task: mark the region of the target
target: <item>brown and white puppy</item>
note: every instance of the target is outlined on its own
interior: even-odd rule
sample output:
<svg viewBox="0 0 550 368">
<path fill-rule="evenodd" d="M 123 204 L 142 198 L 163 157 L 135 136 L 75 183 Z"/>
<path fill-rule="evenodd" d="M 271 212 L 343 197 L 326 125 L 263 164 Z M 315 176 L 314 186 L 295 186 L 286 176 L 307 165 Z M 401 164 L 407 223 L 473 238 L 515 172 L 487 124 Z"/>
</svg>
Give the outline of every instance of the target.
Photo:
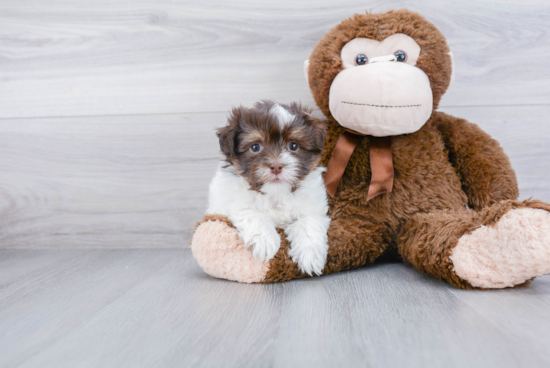
<svg viewBox="0 0 550 368">
<path fill-rule="evenodd" d="M 246 246 L 253 249 L 254 256 L 264 262 L 274 257 L 280 246 L 280 237 L 275 228 L 283 228 L 291 245 L 290 255 L 304 273 L 320 275 L 325 264 L 328 247 L 327 232 L 330 222 L 327 215 L 328 203 L 322 175 L 326 168 L 318 166 L 322 155 L 327 126 L 311 116 L 311 111 L 296 103 L 284 105 L 269 101 L 263 101 L 255 104 L 253 108 L 238 107 L 232 110 L 226 126 L 218 130 L 221 151 L 225 156 L 210 186 L 208 214 L 223 214 L 233 222 Z"/>
</svg>

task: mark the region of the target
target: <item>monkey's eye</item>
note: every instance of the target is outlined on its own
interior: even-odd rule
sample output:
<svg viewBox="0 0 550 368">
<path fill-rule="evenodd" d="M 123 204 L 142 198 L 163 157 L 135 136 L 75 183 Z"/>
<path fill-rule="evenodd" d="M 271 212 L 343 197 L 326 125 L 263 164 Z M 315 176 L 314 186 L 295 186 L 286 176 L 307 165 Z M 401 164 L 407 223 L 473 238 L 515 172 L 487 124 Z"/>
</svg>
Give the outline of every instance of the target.
<svg viewBox="0 0 550 368">
<path fill-rule="evenodd" d="M 289 145 L 289 149 L 292 151 L 297 151 L 299 147 L 299 145 L 295 142 L 291 142 Z"/>
<path fill-rule="evenodd" d="M 401 62 L 405 62 L 407 59 L 407 54 L 403 51 L 399 50 L 394 53 L 395 58 L 396 56 L 396 61 Z"/>
<path fill-rule="evenodd" d="M 363 65 L 367 64 L 368 60 L 367 56 L 363 54 L 360 54 L 356 56 L 356 65 Z"/>
<path fill-rule="evenodd" d="M 257 143 L 255 143 L 251 145 L 250 150 L 255 153 L 259 152 L 259 150 L 260 152 L 262 147 Z"/>
</svg>

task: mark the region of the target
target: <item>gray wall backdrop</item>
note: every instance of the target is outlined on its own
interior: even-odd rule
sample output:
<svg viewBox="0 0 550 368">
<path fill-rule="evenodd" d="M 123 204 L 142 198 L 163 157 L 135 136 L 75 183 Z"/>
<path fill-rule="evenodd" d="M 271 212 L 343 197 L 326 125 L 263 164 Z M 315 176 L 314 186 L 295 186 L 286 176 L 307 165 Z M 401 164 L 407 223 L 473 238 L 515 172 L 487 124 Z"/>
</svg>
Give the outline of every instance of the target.
<svg viewBox="0 0 550 368">
<path fill-rule="evenodd" d="M 443 99 L 439 110 L 474 121 L 500 141 L 518 173 L 522 198 L 532 197 L 550 201 L 550 28 L 550 7 L 548 0 L 376 1 L 332 0 L 298 1 L 204 1 L 124 0 L 74 1 L 0 0 L 0 248 L 112 248 L 187 247 L 193 227 L 205 209 L 207 188 L 219 157 L 214 127 L 225 124 L 227 109 L 236 104 L 248 105 L 264 97 L 286 102 L 297 100 L 314 105 L 301 68 L 316 42 L 334 25 L 355 13 L 370 10 L 375 12 L 405 7 L 420 12 L 445 34 L 456 59 L 456 81 Z"/>
</svg>

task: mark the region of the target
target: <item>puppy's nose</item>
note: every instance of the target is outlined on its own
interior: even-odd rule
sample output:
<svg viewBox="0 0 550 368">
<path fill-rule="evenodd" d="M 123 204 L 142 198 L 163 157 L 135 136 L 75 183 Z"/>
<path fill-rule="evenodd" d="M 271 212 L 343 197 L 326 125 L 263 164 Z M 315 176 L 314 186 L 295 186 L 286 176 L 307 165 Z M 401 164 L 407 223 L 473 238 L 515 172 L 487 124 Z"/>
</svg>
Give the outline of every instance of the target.
<svg viewBox="0 0 550 368">
<path fill-rule="evenodd" d="M 277 175 L 281 173 L 283 168 L 284 167 L 280 164 L 271 164 L 270 167 L 272 174 Z"/>
</svg>

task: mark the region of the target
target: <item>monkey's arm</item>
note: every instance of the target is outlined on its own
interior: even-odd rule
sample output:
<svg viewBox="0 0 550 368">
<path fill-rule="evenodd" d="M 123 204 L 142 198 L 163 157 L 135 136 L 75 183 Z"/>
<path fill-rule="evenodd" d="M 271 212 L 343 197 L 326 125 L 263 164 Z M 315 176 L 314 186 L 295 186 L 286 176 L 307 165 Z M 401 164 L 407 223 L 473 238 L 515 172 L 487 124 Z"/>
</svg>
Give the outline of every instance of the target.
<svg viewBox="0 0 550 368">
<path fill-rule="evenodd" d="M 493 139 L 476 125 L 465 120 L 454 117 L 441 112 L 435 112 L 433 117 L 436 125 L 443 137 L 449 153 L 449 159 L 456 169 L 461 178 L 462 186 L 468 197 L 468 204 L 470 208 L 477 210 L 507 199 L 517 199 L 519 192 L 516 176 L 508 158 L 497 141 Z"/>
</svg>

